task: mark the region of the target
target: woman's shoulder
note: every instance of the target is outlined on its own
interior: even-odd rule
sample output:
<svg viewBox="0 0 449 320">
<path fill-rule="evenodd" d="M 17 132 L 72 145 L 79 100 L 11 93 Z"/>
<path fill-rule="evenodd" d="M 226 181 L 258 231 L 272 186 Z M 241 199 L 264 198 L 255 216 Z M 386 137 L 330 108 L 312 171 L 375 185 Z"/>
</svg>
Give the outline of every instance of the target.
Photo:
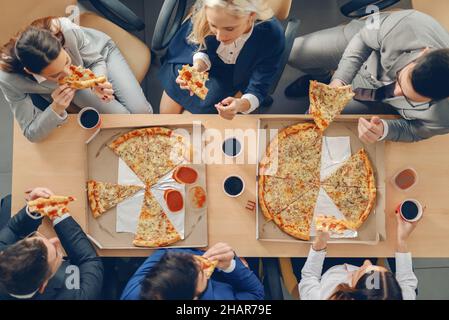
<svg viewBox="0 0 449 320">
<path fill-rule="evenodd" d="M 278 37 L 283 37 L 284 35 L 284 30 L 282 25 L 278 19 L 274 17 L 270 19 L 256 23 L 254 30 L 263 33 L 267 36 Z"/>
<path fill-rule="evenodd" d="M 19 84 L 25 81 L 25 76 L 21 74 L 14 73 L 3 71 L 5 70 L 0 70 L 0 86 L 5 87 L 5 86 L 10 87 L 16 87 L 21 85 Z"/>
</svg>

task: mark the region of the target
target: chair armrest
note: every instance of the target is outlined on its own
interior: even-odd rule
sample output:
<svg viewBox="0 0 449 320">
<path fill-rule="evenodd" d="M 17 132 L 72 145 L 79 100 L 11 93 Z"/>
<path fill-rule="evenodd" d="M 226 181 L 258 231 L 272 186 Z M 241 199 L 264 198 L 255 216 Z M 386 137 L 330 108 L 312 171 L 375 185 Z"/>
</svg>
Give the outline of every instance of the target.
<svg viewBox="0 0 449 320">
<path fill-rule="evenodd" d="M 145 25 L 143 21 L 132 11 L 122 3 L 118 0 L 89 0 L 94 7 L 105 17 L 109 20 L 128 31 L 139 31 L 144 29 Z"/>
<path fill-rule="evenodd" d="M 183 22 L 186 12 L 187 4 L 187 0 L 165 0 L 159 14 L 154 31 L 154 33 L 151 46 L 154 51 L 159 54 L 167 48 L 170 42 L 173 38 L 181 26 Z M 175 14 L 173 19 L 173 13 Z"/>
<path fill-rule="evenodd" d="M 272 86 L 270 90 L 270 94 L 273 94 L 276 89 L 288 62 L 293 45 L 295 39 L 298 34 L 300 25 L 300 20 L 295 18 L 288 19 L 288 22 L 285 31 L 285 46 L 284 51 L 281 58 L 281 67 L 277 73 L 274 81 Z"/>
<path fill-rule="evenodd" d="M 383 1 L 375 0 L 352 0 L 344 4 L 340 9 L 341 13 L 346 16 L 352 18 L 360 18 L 372 14 L 372 12 L 366 9 L 369 5 L 374 5 L 379 8 L 379 11 L 389 7 L 399 2 L 401 0 L 381 0 Z"/>
</svg>

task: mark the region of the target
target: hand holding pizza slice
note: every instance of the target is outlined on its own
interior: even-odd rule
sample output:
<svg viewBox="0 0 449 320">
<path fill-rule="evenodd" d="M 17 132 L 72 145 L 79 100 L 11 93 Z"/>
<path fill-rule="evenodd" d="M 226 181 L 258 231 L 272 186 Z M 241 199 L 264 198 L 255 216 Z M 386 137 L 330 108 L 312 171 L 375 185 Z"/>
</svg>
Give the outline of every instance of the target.
<svg viewBox="0 0 449 320">
<path fill-rule="evenodd" d="M 209 279 L 212 275 L 218 263 L 218 260 L 216 260 L 212 261 L 202 256 L 194 255 L 194 259 L 200 264 L 200 268 L 204 271 L 207 279 Z"/>
<path fill-rule="evenodd" d="M 53 195 L 48 198 L 38 198 L 34 200 L 28 202 L 28 211 L 38 213 L 44 216 L 48 216 L 52 220 L 62 216 L 69 211 L 68 206 L 69 203 L 76 200 L 73 196 L 59 196 Z"/>
<path fill-rule="evenodd" d="M 208 88 L 206 87 L 206 83 L 209 79 L 208 72 L 200 72 L 194 67 L 188 65 L 184 65 L 181 70 L 178 71 L 179 75 L 177 82 L 181 87 L 183 89 L 189 89 L 193 93 L 199 97 L 200 99 L 205 100 L 208 93 Z"/>
</svg>

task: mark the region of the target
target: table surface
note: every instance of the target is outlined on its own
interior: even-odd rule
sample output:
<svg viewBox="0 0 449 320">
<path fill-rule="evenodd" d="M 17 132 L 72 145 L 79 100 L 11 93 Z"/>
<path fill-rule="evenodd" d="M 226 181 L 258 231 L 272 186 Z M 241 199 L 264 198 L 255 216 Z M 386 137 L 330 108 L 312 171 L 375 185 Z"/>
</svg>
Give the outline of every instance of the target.
<svg viewBox="0 0 449 320">
<path fill-rule="evenodd" d="M 394 209 L 402 200 L 409 198 L 419 199 L 426 207 L 424 217 L 409 240 L 409 248 L 415 257 L 449 257 L 449 207 L 447 203 L 449 196 L 449 153 L 446 148 L 449 144 L 449 135 L 435 137 L 429 140 L 411 144 L 387 142 L 385 147 L 386 205 L 386 224 L 387 238 L 375 245 L 329 244 L 328 255 L 338 257 L 388 257 L 394 255 L 396 234 L 396 225 Z M 48 187 L 58 194 L 73 195 L 79 200 L 70 205 L 72 217 L 85 229 L 87 221 L 85 209 L 86 196 L 85 190 L 86 141 L 93 133 L 79 128 L 75 115 L 70 115 L 67 123 L 53 132 L 44 142 L 35 144 L 28 142 L 16 122 L 14 129 L 12 193 L 13 197 L 12 208 L 14 214 L 25 205 L 22 192 L 31 187 L 42 186 Z M 310 247 L 309 243 L 278 243 L 258 241 L 255 236 L 256 232 L 256 219 L 255 212 L 245 209 L 247 201 L 256 201 L 256 164 L 230 164 L 226 165 L 208 165 L 207 187 L 208 191 L 208 232 L 210 245 L 219 242 L 228 242 L 240 256 L 251 257 L 306 257 Z M 237 116 L 233 121 L 226 121 L 215 115 L 103 115 L 102 128 L 140 127 L 201 121 L 205 128 L 216 128 L 223 132 L 227 129 L 257 129 L 259 118 L 279 118 L 310 119 L 310 116 L 264 115 Z M 397 191 L 388 181 L 396 172 L 410 165 L 418 172 L 419 184 L 407 192 Z M 238 173 L 246 182 L 245 192 L 238 198 L 223 197 L 222 182 L 231 173 Z M 147 256 L 151 250 L 98 250 L 101 256 Z M 42 232 L 50 235 L 54 232 L 47 220 L 41 227 Z M 353 121 L 360 116 L 340 116 L 343 121 Z"/>
</svg>

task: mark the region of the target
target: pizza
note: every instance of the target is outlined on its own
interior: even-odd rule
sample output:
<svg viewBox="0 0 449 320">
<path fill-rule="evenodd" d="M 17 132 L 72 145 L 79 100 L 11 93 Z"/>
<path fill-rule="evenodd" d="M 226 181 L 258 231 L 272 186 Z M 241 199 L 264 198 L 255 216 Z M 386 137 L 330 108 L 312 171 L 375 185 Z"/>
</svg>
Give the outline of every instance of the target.
<svg viewBox="0 0 449 320">
<path fill-rule="evenodd" d="M 146 190 L 145 197 L 140 216 L 138 221 L 137 230 L 133 244 L 139 247 L 161 247 L 169 245 L 181 240 L 181 236 L 176 230 L 168 217 L 152 194 L 150 190 Z"/>
<path fill-rule="evenodd" d="M 28 210 L 31 212 L 35 212 L 40 214 L 43 216 L 47 216 L 51 219 L 56 219 L 54 218 L 60 217 L 69 211 L 67 206 L 71 202 L 77 200 L 71 196 L 51 196 L 48 198 L 39 198 L 28 202 Z"/>
<path fill-rule="evenodd" d="M 92 214 L 96 218 L 100 217 L 103 213 L 114 207 L 119 203 L 132 196 L 137 192 L 143 189 L 141 186 L 129 185 L 130 186 L 121 185 L 110 183 L 99 182 L 91 180 L 87 182 L 87 193 L 90 206 Z"/>
<path fill-rule="evenodd" d="M 310 188 L 302 197 L 277 214 L 273 214 L 273 220 L 279 227 L 284 232 L 296 238 L 303 240 L 310 240 L 310 229 L 319 192 L 319 187 L 315 186 Z"/>
<path fill-rule="evenodd" d="M 178 71 L 179 74 L 182 80 L 184 80 L 191 91 L 201 99 L 204 101 L 208 93 L 208 88 L 206 87 L 206 83 L 209 79 L 209 76 L 207 72 L 199 72 L 196 68 L 189 65 L 183 65 L 182 69 Z"/>
<path fill-rule="evenodd" d="M 218 263 L 218 260 L 214 260 L 212 261 L 208 259 L 198 255 L 193 255 L 194 259 L 200 264 L 200 268 L 204 271 L 207 279 L 209 279 L 212 275 Z"/>
<path fill-rule="evenodd" d="M 353 225 L 348 221 L 340 220 L 333 216 L 320 215 L 315 218 L 315 223 L 316 229 L 317 231 L 328 232 L 339 234 L 343 234 L 346 230 L 350 230 L 353 229 Z"/>
<path fill-rule="evenodd" d="M 77 89 L 84 89 L 94 87 L 99 84 L 108 81 L 105 75 L 97 76 L 89 69 L 81 67 L 83 66 L 78 66 L 70 65 L 70 71 L 71 73 L 67 76 L 63 78 L 58 81 L 60 85 L 67 84 L 72 88 Z"/>
<path fill-rule="evenodd" d="M 310 106 L 310 112 L 313 116 L 315 123 L 322 131 L 326 129 L 333 120 L 339 115 L 354 96 L 351 86 L 346 86 L 335 88 L 331 87 L 328 85 L 315 81 L 311 81 L 309 90 Z"/>
<path fill-rule="evenodd" d="M 151 128 L 139 129 L 127 133 L 116 139 L 108 145 L 133 171 L 145 184 L 150 186 L 154 184 L 163 176 L 188 159 L 186 143 L 184 137 L 167 128 L 159 127 L 153 127 Z"/>
</svg>

